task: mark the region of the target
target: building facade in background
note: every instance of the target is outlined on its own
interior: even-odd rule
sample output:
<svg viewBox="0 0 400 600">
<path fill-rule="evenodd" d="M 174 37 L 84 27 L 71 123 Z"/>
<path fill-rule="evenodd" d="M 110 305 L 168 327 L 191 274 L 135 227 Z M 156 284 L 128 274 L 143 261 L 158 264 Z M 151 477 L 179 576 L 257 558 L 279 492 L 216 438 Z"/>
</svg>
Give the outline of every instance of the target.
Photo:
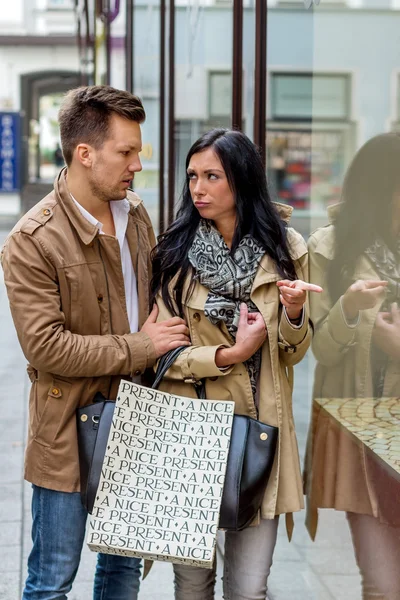
<svg viewBox="0 0 400 600">
<path fill-rule="evenodd" d="M 172 219 L 184 176 L 184 158 L 192 142 L 207 129 L 217 126 L 242 128 L 262 149 L 271 187 L 276 198 L 295 207 L 296 225 L 305 233 L 326 219 L 326 207 L 339 199 L 344 172 L 356 149 L 374 134 L 399 128 L 399 74 L 397 30 L 400 22 L 399 0 L 321 0 L 318 6 L 300 0 L 170 0 L 18 0 L 0 19 L 0 110 L 20 113 L 19 188 L 27 198 L 48 188 L 58 167 L 55 157 L 58 142 L 57 111 L 63 92 L 80 83 L 105 83 L 132 90 L 143 99 L 148 117 L 144 125 L 143 172 L 135 179 L 138 192 L 144 197 L 158 231 Z M 1 190 L 0 211 L 10 203 L 10 195 Z M 18 201 L 18 194 L 12 194 L 13 208 Z"/>
<path fill-rule="evenodd" d="M 344 172 L 356 149 L 375 134 L 397 128 L 399 120 L 400 43 L 396 35 L 400 22 L 400 7 L 397 0 L 321 0 L 318 6 L 302 0 L 269 0 L 265 19 L 262 13 L 264 3 L 257 0 L 178 0 L 174 3 L 157 0 L 126 0 L 95 3 L 90 0 L 78 0 L 77 14 L 79 22 L 81 71 L 89 82 L 105 82 L 132 90 L 143 98 L 148 116 L 144 129 L 143 171 L 136 179 L 137 188 L 148 204 L 155 223 L 161 226 L 171 219 L 183 179 L 184 157 L 192 142 L 204 131 L 215 126 L 239 126 L 263 148 L 271 186 L 277 198 L 292 205 L 299 228 L 305 233 L 326 218 L 326 207 L 339 200 Z M 262 116 L 265 112 L 265 122 L 254 124 Z M 264 131 L 264 139 L 260 139 L 260 126 Z M 266 28 L 260 30 L 260 18 Z"/>
<path fill-rule="evenodd" d="M 10 192 L 4 184 L 4 178 L 0 180 L 0 214 L 12 214 L 28 208 L 50 188 L 57 168 L 55 156 L 59 139 L 57 120 L 58 108 L 63 92 L 79 83 L 79 55 L 76 40 L 76 24 L 73 0 L 14 0 L 0 16 L 0 79 L 2 83 L 0 91 L 0 114 L 12 113 L 14 120 L 19 119 L 18 132 L 12 152 L 9 147 L 0 159 L 0 169 L 11 175 L 8 153 L 13 152 L 18 159 L 13 165 L 13 177 L 18 185 Z"/>
</svg>

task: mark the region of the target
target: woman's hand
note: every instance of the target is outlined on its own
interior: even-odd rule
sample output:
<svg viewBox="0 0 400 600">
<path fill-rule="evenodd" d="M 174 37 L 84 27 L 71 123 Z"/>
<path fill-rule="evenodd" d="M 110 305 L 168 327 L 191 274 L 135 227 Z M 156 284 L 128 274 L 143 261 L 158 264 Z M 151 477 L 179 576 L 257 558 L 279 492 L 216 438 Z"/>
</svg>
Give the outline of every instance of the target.
<svg viewBox="0 0 400 600">
<path fill-rule="evenodd" d="M 240 316 L 237 333 L 236 334 L 236 342 L 234 347 L 240 359 L 238 362 L 243 362 L 250 358 L 263 344 L 267 337 L 267 333 L 265 323 L 263 317 L 259 312 L 249 313 L 247 305 L 243 302 L 240 307 Z"/>
<path fill-rule="evenodd" d="M 390 313 L 386 312 L 378 313 L 373 330 L 373 341 L 382 351 L 393 359 L 400 360 L 400 311 L 396 303 L 392 304 Z"/>
<path fill-rule="evenodd" d="M 290 320 L 294 321 L 300 318 L 302 312 L 303 306 L 306 301 L 307 291 L 320 293 L 324 290 L 320 286 L 299 280 L 289 281 L 291 280 L 281 280 L 277 282 L 280 294 L 280 300 L 282 304 L 286 308 L 286 312 Z"/>
<path fill-rule="evenodd" d="M 257 350 L 262 346 L 267 337 L 267 333 L 264 320 L 260 313 L 249 313 L 247 305 L 241 302 L 240 309 L 240 316 L 235 344 L 230 348 L 222 348 L 217 351 L 216 356 L 216 365 L 219 367 L 231 366 L 230 365 L 244 362 L 254 355 Z"/>
<path fill-rule="evenodd" d="M 378 302 L 381 301 L 384 290 L 387 285 L 387 281 L 373 280 L 358 280 L 348 288 L 342 297 L 342 306 L 344 314 L 347 320 L 351 321 L 357 318 L 359 311 L 370 309 L 375 307 Z"/>
</svg>

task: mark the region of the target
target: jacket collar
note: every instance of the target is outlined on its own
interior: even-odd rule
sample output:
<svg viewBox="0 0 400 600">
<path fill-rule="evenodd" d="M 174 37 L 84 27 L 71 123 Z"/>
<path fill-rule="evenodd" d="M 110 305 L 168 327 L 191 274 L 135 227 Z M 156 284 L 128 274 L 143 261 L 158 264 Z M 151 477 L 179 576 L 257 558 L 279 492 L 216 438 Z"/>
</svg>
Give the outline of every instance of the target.
<svg viewBox="0 0 400 600">
<path fill-rule="evenodd" d="M 314 251 L 329 260 L 333 260 L 335 255 L 335 243 L 334 226 L 340 211 L 343 204 L 344 203 L 340 202 L 326 208 L 330 225 L 320 228 L 324 232 L 318 240 Z M 361 255 L 357 261 L 353 275 L 354 279 L 364 279 L 369 278 L 373 279 L 380 278 L 371 263 L 365 255 Z"/>
<path fill-rule="evenodd" d="M 273 260 L 269 256 L 264 255 L 261 260 L 254 280 L 251 292 L 251 299 L 253 300 L 254 293 L 257 289 L 266 284 L 275 282 L 281 279 L 281 277 L 275 267 Z M 191 295 L 186 303 L 189 308 L 200 310 L 204 310 L 204 306 L 210 291 L 198 281 L 196 281 Z M 190 284 L 190 278 L 188 278 L 185 284 L 184 291 L 184 298 Z"/>
<path fill-rule="evenodd" d="M 66 180 L 67 168 L 63 168 L 60 172 L 55 181 L 54 188 L 56 199 L 66 213 L 77 233 L 85 245 L 89 245 L 98 233 L 98 227 L 87 220 L 81 213 L 72 198 L 68 189 Z M 135 210 L 142 202 L 140 198 L 133 192 L 127 192 L 127 198 L 130 204 L 130 214 L 133 215 Z"/>
<path fill-rule="evenodd" d="M 289 223 L 290 220 L 292 215 L 293 209 L 294 208 L 290 206 L 282 203 L 276 202 L 273 203 L 281 219 L 287 223 Z"/>
<path fill-rule="evenodd" d="M 335 253 L 335 243 L 334 226 L 341 209 L 342 203 L 340 202 L 328 207 L 327 210 L 329 225 L 323 227 L 315 231 L 321 231 L 321 235 L 318 236 L 318 240 L 315 247 L 315 253 L 319 254 L 329 260 L 333 260 Z"/>
<path fill-rule="evenodd" d="M 330 224 L 334 224 L 337 219 L 338 216 L 340 211 L 343 204 L 344 203 L 340 202 L 332 205 L 328 206 L 327 211 L 329 222 Z"/>
<path fill-rule="evenodd" d="M 261 260 L 253 283 L 252 294 L 254 293 L 256 289 L 265 284 L 280 280 L 282 278 L 277 271 L 276 266 L 272 258 L 265 253 Z M 297 260 L 307 252 L 305 242 L 301 236 L 295 234 L 293 229 L 288 226 L 287 233 L 287 240 L 291 256 L 294 261 Z M 280 218 L 288 224 L 290 220 L 293 211 L 293 207 L 279 203 L 274 203 L 275 206 Z"/>
</svg>

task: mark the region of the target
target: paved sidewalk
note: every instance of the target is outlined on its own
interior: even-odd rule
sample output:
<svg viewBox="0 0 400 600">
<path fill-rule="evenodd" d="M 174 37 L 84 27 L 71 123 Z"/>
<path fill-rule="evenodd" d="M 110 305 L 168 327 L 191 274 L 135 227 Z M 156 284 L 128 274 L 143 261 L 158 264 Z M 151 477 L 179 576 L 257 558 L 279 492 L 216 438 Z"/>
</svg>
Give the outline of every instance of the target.
<svg viewBox="0 0 400 600">
<path fill-rule="evenodd" d="M 25 373 L 25 360 L 20 350 L 10 316 L 6 294 L 0 268 L 0 459 L 1 463 L 0 478 L 0 600 L 20 600 L 21 589 L 26 573 L 26 561 L 30 548 L 30 485 L 22 481 L 22 467 L 28 403 L 28 383 Z M 270 600 L 359 600 L 361 596 L 359 581 L 348 530 L 343 514 L 325 510 L 321 518 L 320 527 L 316 544 L 310 541 L 304 527 L 304 513 L 296 514 L 296 526 L 292 543 L 287 542 L 283 521 L 280 526 L 278 542 L 270 580 Z M 297 368 L 294 406 L 300 449 L 304 450 L 309 413 L 311 372 L 310 358 Z M 157 563 L 141 587 L 140 600 L 173 600 L 172 568 L 170 564 Z M 92 583 L 96 556 L 85 547 L 81 564 L 70 600 L 89 600 L 92 596 Z M 216 600 L 222 600 L 221 575 L 219 571 Z M 6 234 L 0 231 L 0 246 Z"/>
</svg>

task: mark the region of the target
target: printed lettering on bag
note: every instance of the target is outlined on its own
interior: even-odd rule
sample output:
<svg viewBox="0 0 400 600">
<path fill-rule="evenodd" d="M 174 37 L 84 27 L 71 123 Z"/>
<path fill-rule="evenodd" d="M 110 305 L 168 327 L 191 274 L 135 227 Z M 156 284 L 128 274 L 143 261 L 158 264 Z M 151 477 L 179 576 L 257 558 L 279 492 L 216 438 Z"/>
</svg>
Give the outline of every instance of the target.
<svg viewBox="0 0 400 600">
<path fill-rule="evenodd" d="M 90 522 L 87 541 L 91 551 L 125 555 L 211 568 L 213 564 L 221 501 L 228 455 L 234 408 L 234 402 L 200 400 L 176 396 L 123 380 L 120 385 L 100 481 Z"/>
</svg>

